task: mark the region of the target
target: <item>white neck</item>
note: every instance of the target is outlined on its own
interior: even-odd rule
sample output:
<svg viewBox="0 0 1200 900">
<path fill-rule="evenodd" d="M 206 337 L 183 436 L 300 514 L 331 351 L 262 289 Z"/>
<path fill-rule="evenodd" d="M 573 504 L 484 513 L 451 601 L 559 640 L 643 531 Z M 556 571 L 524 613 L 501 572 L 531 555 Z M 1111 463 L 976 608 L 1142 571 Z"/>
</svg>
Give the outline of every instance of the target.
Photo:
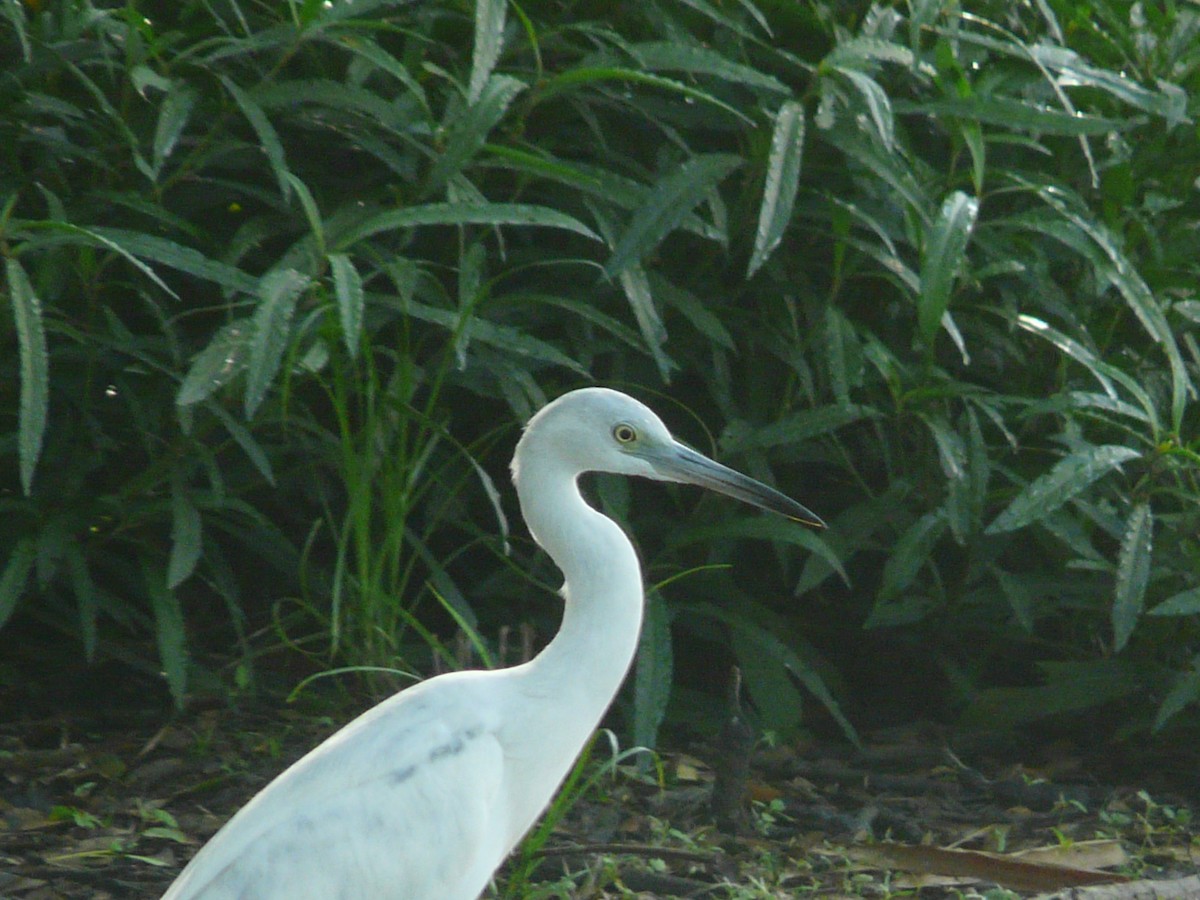
<svg viewBox="0 0 1200 900">
<path fill-rule="evenodd" d="M 550 785 L 543 799 L 525 796 L 518 801 L 522 807 L 538 804 L 523 827 L 532 823 L 595 730 L 626 675 L 637 648 L 643 612 L 643 593 L 639 562 L 632 545 L 618 525 L 586 504 L 579 492 L 573 472 L 542 465 L 536 470 L 522 472 L 517 485 L 523 516 L 535 538 L 565 575 L 563 620 L 558 634 L 533 661 L 510 671 L 518 682 L 519 709 L 510 710 L 510 724 L 537 753 L 527 761 L 532 770 L 524 787 Z"/>
</svg>

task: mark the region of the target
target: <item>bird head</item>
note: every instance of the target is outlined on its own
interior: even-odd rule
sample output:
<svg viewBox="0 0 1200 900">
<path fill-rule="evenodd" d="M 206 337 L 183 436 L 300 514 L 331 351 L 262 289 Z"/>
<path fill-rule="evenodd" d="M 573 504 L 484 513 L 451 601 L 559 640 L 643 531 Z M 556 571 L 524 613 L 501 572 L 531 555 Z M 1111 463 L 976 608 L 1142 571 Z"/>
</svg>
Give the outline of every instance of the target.
<svg viewBox="0 0 1200 900">
<path fill-rule="evenodd" d="M 695 484 L 808 524 L 823 526 L 822 520 L 807 508 L 774 489 L 710 459 L 674 439 L 659 417 L 642 403 L 620 392 L 595 387 L 576 390 L 564 395 L 544 407 L 528 423 L 513 460 L 514 479 L 520 480 L 523 466 L 558 464 L 575 475 L 591 471 L 639 476 L 662 481 Z"/>
</svg>

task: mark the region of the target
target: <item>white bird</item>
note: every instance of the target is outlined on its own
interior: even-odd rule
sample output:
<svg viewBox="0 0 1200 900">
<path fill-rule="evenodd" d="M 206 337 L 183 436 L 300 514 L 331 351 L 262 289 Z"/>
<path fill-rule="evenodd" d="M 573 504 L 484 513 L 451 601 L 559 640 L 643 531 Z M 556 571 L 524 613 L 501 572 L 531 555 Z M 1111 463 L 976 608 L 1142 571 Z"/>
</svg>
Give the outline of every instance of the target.
<svg viewBox="0 0 1200 900">
<path fill-rule="evenodd" d="M 584 502 L 576 481 L 583 472 L 599 471 L 696 484 L 810 524 L 823 524 L 815 514 L 779 492 L 713 461 L 675 441 L 659 418 L 644 405 L 612 389 L 586 388 L 563 395 L 532 417 L 516 447 L 512 469 L 522 512 L 531 533 L 563 573 L 565 608 L 559 633 L 532 661 L 508 669 L 445 673 L 394 695 L 345 726 L 277 777 L 232 818 L 188 864 L 162 900 L 222 900 L 236 898 L 304 900 L 474 900 L 549 802 L 619 689 L 637 648 L 643 610 L 643 585 L 635 549 L 619 526 Z"/>
</svg>

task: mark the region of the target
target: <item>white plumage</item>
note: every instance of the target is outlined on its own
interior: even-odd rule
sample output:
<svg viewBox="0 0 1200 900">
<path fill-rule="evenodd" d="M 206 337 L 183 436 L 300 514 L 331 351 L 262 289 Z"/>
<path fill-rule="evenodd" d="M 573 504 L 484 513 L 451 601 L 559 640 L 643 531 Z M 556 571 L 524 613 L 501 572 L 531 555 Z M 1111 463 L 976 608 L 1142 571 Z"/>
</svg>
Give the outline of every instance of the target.
<svg viewBox="0 0 1200 900">
<path fill-rule="evenodd" d="M 547 805 L 617 692 L 637 649 L 644 594 L 636 553 L 620 527 L 585 503 L 576 484 L 580 473 L 599 471 L 698 484 L 814 525 L 821 521 L 800 504 L 677 443 L 654 413 L 630 397 L 608 389 L 588 388 L 565 394 L 533 416 L 518 444 L 512 466 L 522 512 L 531 533 L 563 572 L 565 609 L 559 633 L 536 658 L 522 665 L 497 671 L 465 671 L 438 676 L 391 697 L 348 724 L 276 778 L 231 819 L 192 860 L 162 900 L 473 900 Z"/>
</svg>

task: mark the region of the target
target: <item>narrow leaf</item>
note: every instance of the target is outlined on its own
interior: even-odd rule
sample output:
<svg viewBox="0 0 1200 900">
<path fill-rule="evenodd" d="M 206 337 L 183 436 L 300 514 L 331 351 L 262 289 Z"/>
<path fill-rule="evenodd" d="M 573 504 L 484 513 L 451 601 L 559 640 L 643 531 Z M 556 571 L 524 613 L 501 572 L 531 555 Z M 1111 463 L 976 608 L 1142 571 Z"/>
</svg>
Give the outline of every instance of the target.
<svg viewBox="0 0 1200 900">
<path fill-rule="evenodd" d="M 278 184 L 281 195 L 285 200 L 290 197 L 291 187 L 288 177 L 289 173 L 282 143 L 265 112 L 252 98 L 227 76 L 219 75 L 220 79 L 235 101 L 255 132 Z"/>
<path fill-rule="evenodd" d="M 167 588 L 173 590 L 192 575 L 201 556 L 202 546 L 202 529 L 200 513 L 192 502 L 182 482 L 176 478 L 172 485 L 172 514 L 171 547 L 168 560 L 167 577 Z"/>
<path fill-rule="evenodd" d="M 799 181 L 805 127 L 804 108 L 799 102 L 789 101 L 784 103 L 776 114 L 754 246 L 746 277 L 752 277 L 780 243 L 791 216 Z"/>
<path fill-rule="evenodd" d="M 230 289 L 245 292 L 253 291 L 256 284 L 254 277 L 245 273 L 233 266 L 211 259 L 194 249 L 160 237 L 139 232 L 107 227 L 95 227 L 89 230 L 78 229 L 84 234 L 99 241 L 105 246 L 122 254 L 173 296 L 177 296 L 140 258 L 149 259 Z"/>
<path fill-rule="evenodd" d="M 155 619 L 155 633 L 159 656 L 168 685 L 176 706 L 181 708 L 186 694 L 188 660 L 186 646 L 186 634 L 182 610 L 178 598 L 167 588 L 161 571 L 146 566 L 143 571 Z"/>
<path fill-rule="evenodd" d="M 361 337 L 364 307 L 365 303 L 362 278 L 348 255 L 338 253 L 329 256 L 343 338 L 352 358 L 357 356 Z"/>
<path fill-rule="evenodd" d="M 676 367 L 663 348 L 668 337 L 656 307 L 647 274 L 643 267 L 639 264 L 632 265 L 620 272 L 618 279 L 638 323 L 639 329 L 658 366 L 659 372 L 664 381 L 669 380 L 670 372 Z"/>
<path fill-rule="evenodd" d="M 160 108 L 152 149 L 152 169 L 156 179 L 165 162 L 174 150 L 186 126 L 197 99 L 196 92 L 183 81 L 174 81 L 171 85 Z"/>
<path fill-rule="evenodd" d="M 444 150 L 436 159 L 427 178 L 426 192 L 431 194 L 441 190 L 450 178 L 460 172 L 465 164 L 483 147 L 488 137 L 502 119 L 516 96 L 527 88 L 518 78 L 496 74 L 489 78 L 474 102 L 458 111 L 457 116 L 447 123 L 443 140 Z"/>
<path fill-rule="evenodd" d="M 49 358 L 40 302 L 26 273 L 16 258 L 11 256 L 6 259 L 6 272 L 18 341 L 20 362 L 20 390 L 18 436 L 19 469 L 23 492 L 27 496 L 31 494 L 34 475 L 41 450 L 48 418 L 49 400 Z"/>
<path fill-rule="evenodd" d="M 80 544 L 73 540 L 64 549 L 64 556 L 77 606 L 79 624 L 85 652 L 85 657 L 89 663 L 94 661 L 98 640 L 98 620 L 99 604 L 96 585 L 92 579 Z"/>
<path fill-rule="evenodd" d="M 14 545 L 8 560 L 0 577 L 0 629 L 5 625 L 15 610 L 19 601 L 23 595 L 34 563 L 37 556 L 37 544 L 32 538 L 21 538 Z"/>
<path fill-rule="evenodd" d="M 475 104 L 492 74 L 503 47 L 507 4 L 507 0 L 476 0 L 474 31 L 474 44 L 471 75 L 469 83 L 468 100 L 470 104 Z"/>
<path fill-rule="evenodd" d="M 1200 586 L 1176 594 L 1149 610 L 1147 615 L 1162 616 L 1190 616 L 1200 614 Z"/>
<path fill-rule="evenodd" d="M 1119 551 L 1112 618 L 1114 633 L 1114 649 L 1119 652 L 1125 647 L 1141 615 L 1151 567 L 1153 519 L 1149 503 L 1140 503 L 1132 512 L 1126 526 Z"/>
<path fill-rule="evenodd" d="M 965 250 L 978 213 L 978 200 L 956 190 L 944 201 L 938 217 L 927 234 L 920 274 L 921 289 L 918 305 L 918 323 L 921 336 L 927 347 L 932 345 L 948 308 L 954 281 L 962 266 Z"/>
<path fill-rule="evenodd" d="M 680 95 L 686 99 L 713 105 L 749 125 L 755 124 L 749 117 L 735 106 L 723 101 L 709 93 L 672 79 L 635 69 L 613 66 L 587 66 L 568 70 L 547 80 L 538 86 L 538 99 L 543 100 L 582 85 L 612 81 L 620 81 L 656 87 Z"/>
<path fill-rule="evenodd" d="M 709 75 L 727 81 L 786 95 L 790 93 L 790 88 L 774 77 L 749 66 L 734 62 L 720 53 L 696 44 L 687 44 L 675 41 L 659 41 L 629 45 L 626 49 L 635 56 L 643 69 L 651 71 L 675 70 L 686 72 L 692 75 Z"/>
<path fill-rule="evenodd" d="M 187 406 L 206 399 L 245 369 L 253 327 L 250 321 L 242 319 L 228 324 L 220 328 L 203 350 L 195 356 L 176 396 L 176 405 Z"/>
<path fill-rule="evenodd" d="M 1005 96 L 977 94 L 967 98 L 947 98 L 918 102 L 896 100 L 892 105 L 899 114 L 931 116 L 939 120 L 949 118 L 963 118 L 1007 129 L 1028 131 L 1037 134 L 1072 136 L 1115 133 L 1133 126 L 1133 122 L 1078 113 Z"/>
<path fill-rule="evenodd" d="M 670 629 L 670 616 L 666 604 L 657 590 L 651 590 L 646 597 L 644 621 L 640 638 L 634 682 L 633 742 L 639 746 L 656 747 L 658 730 L 665 716 L 674 678 L 673 656 Z"/>
<path fill-rule="evenodd" d="M 1189 667 L 1178 674 L 1158 710 L 1153 727 L 1153 731 L 1158 731 L 1176 714 L 1186 707 L 1200 699 L 1200 654 L 1192 658 Z"/>
<path fill-rule="evenodd" d="M 663 239 L 680 224 L 683 220 L 727 174 L 742 163 L 741 157 L 730 154 L 707 154 L 694 157 L 686 162 L 676 171 L 658 182 L 633 217 L 605 267 L 606 275 L 613 277 L 652 253 Z"/>
<path fill-rule="evenodd" d="M 880 602 L 886 602 L 901 595 L 913 582 L 921 570 L 931 562 L 932 552 L 945 530 L 947 524 L 943 515 L 938 512 L 926 514 L 914 522 L 898 538 L 884 567 L 878 597 Z"/>
<path fill-rule="evenodd" d="M 338 246 L 349 247 L 358 241 L 379 233 L 428 225 L 446 225 L 459 226 L 471 224 L 540 226 L 564 229 L 598 240 L 598 235 L 577 219 L 543 206 L 523 204 L 487 203 L 434 203 L 392 210 L 375 215 L 341 235 Z"/>
<path fill-rule="evenodd" d="M 1079 451 L 1061 460 L 1047 473 L 1039 477 L 1025 487 L 1010 504 L 986 529 L 986 533 L 995 534 L 1016 530 L 1046 517 L 1121 464 L 1139 456 L 1138 451 L 1119 445 L 1100 445 Z"/>
<path fill-rule="evenodd" d="M 247 419 L 252 418 L 275 377 L 290 339 L 290 325 L 297 299 L 309 285 L 310 278 L 292 269 L 276 269 L 263 276 L 258 293 L 260 302 L 253 316 L 253 331 L 250 342 L 244 410 Z"/>
</svg>

